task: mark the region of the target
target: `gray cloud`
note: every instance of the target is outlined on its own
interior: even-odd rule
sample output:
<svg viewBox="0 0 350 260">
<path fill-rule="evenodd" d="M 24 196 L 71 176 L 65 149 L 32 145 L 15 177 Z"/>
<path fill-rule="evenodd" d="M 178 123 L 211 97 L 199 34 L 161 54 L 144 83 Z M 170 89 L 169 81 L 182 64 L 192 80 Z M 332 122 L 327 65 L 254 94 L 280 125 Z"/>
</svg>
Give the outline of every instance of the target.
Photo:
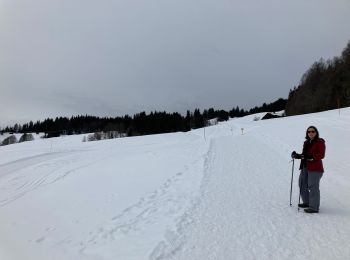
<svg viewBox="0 0 350 260">
<path fill-rule="evenodd" d="M 228 109 L 236 105 L 246 108 L 272 101 L 279 97 L 287 97 L 289 89 L 298 83 L 303 73 L 312 63 L 322 57 L 329 58 L 340 54 L 350 37 L 348 27 L 350 23 L 350 2 L 343 0 L 288 0 L 247 1 L 225 0 L 175 0 L 158 1 L 154 0 L 104 0 L 98 1 L 84 0 L 31 0 L 0 0 L 0 126 L 10 122 L 34 120 L 62 115 L 89 114 L 108 116 L 130 114 L 145 110 L 160 110 L 184 112 L 188 109 L 213 107 Z"/>
</svg>

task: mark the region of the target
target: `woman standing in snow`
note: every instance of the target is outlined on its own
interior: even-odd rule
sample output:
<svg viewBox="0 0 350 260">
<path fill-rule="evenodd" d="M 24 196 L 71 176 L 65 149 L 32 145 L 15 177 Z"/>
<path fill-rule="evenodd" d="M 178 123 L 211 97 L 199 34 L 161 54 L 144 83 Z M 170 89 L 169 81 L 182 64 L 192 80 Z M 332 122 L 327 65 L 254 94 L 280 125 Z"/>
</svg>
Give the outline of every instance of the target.
<svg viewBox="0 0 350 260">
<path fill-rule="evenodd" d="M 294 151 L 292 153 L 292 159 L 301 159 L 300 170 L 299 183 L 300 193 L 303 203 L 297 205 L 300 207 L 303 208 L 306 213 L 318 213 L 320 204 L 320 196 L 319 183 L 324 171 L 322 160 L 324 158 L 326 149 L 325 144 L 325 140 L 319 137 L 319 133 L 316 127 L 312 126 L 307 128 L 306 135 L 304 144 L 302 154 L 299 154 Z"/>
</svg>

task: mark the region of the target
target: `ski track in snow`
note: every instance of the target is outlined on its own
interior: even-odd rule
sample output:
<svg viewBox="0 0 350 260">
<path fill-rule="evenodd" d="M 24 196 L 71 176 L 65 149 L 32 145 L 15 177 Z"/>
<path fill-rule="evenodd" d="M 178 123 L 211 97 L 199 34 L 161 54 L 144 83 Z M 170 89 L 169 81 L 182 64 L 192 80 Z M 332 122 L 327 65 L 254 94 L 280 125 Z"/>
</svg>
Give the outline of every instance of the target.
<svg viewBox="0 0 350 260">
<path fill-rule="evenodd" d="M 136 232 L 141 230 L 148 225 L 156 225 L 160 217 L 164 218 L 164 216 L 173 216 L 178 211 L 182 212 L 186 200 L 188 199 L 185 194 L 179 194 L 175 184 L 180 181 L 180 186 L 184 175 L 189 174 L 188 171 L 202 162 L 200 157 L 192 161 L 191 165 L 185 166 L 183 172 L 179 172 L 167 180 L 156 190 L 147 196 L 143 197 L 136 203 L 126 208 L 120 213 L 114 216 L 102 226 L 90 232 L 85 242 L 81 243 L 80 253 L 84 254 L 85 249 L 90 245 L 103 245 L 117 240 L 127 235 L 132 232 Z"/>
<path fill-rule="evenodd" d="M 343 214 L 334 214 L 330 208 L 318 215 L 307 215 L 301 211 L 296 213 L 296 206 L 289 208 L 288 197 L 289 193 L 288 180 L 290 176 L 285 172 L 281 172 L 286 162 L 285 158 L 278 155 L 265 143 L 270 140 L 261 141 L 253 136 L 244 135 L 242 136 L 214 138 L 209 155 L 208 164 L 202 186 L 200 199 L 194 204 L 194 208 L 184 216 L 178 224 L 178 229 L 167 237 L 151 254 L 150 259 L 158 260 L 163 259 L 252 259 L 346 259 L 350 254 L 350 249 L 342 246 L 348 238 L 350 230 L 348 219 L 350 215 L 349 210 L 344 210 Z M 317 221 L 320 229 L 312 229 Z M 341 208 L 342 204 L 338 203 L 333 206 Z M 335 227 L 343 224 L 343 230 Z M 296 170 L 294 183 L 298 176 Z"/>
<path fill-rule="evenodd" d="M 2 192 L 0 195 L 0 208 L 16 200 L 29 192 L 50 184 L 52 184 L 64 178 L 75 171 L 89 166 L 99 161 L 99 159 L 76 167 L 72 166 L 76 162 L 75 155 L 87 151 L 81 150 L 75 151 L 47 153 L 21 159 L 0 165 L 1 178 L 0 189 Z M 63 170 L 68 167 L 69 170 Z"/>
<path fill-rule="evenodd" d="M 41 227 L 39 232 L 28 241 L 34 246 L 48 246 L 56 250 L 60 248 L 70 252 L 64 259 L 105 259 L 99 256 L 106 246 L 110 252 L 111 244 L 116 248 L 120 247 L 127 237 L 144 232 L 160 225 L 167 227 L 171 222 L 174 215 L 182 215 L 189 203 L 194 192 L 191 188 L 193 181 L 200 182 L 203 163 L 204 141 L 195 135 L 188 140 L 184 138 L 182 152 L 188 156 L 186 164 L 177 168 L 183 168 L 167 179 L 155 190 L 146 194 L 135 203 L 118 212 L 111 216 L 106 214 L 102 217 L 101 222 L 91 227 L 87 226 L 78 236 L 70 231 L 62 236 L 64 225 Z M 109 157 L 116 156 L 113 153 L 106 158 L 106 152 L 96 157 L 97 151 L 92 151 L 91 155 L 87 150 L 83 158 L 79 151 L 70 151 L 44 154 L 28 157 L 0 165 L 1 173 L 1 180 L 0 189 L 3 191 L 0 196 L 0 208 L 5 206 L 24 196 L 28 193 L 55 183 L 76 171 L 82 174 L 81 169 L 97 163 L 101 164 Z M 163 148 L 158 151 L 153 147 L 169 147 L 177 150 L 179 145 L 176 141 L 175 146 L 170 142 L 163 143 L 158 141 L 158 143 L 149 143 L 138 145 L 129 145 L 130 149 L 145 147 L 144 154 L 158 162 Z M 99 206 L 100 211 L 113 209 L 114 200 L 111 196 L 111 200 Z M 113 250 L 108 259 L 118 257 L 118 253 Z M 76 226 L 81 226 L 80 221 L 72 219 Z M 152 147 L 148 152 L 147 146 Z M 130 255 L 127 259 L 133 259 Z M 165 219 L 165 223 L 161 223 Z"/>
</svg>

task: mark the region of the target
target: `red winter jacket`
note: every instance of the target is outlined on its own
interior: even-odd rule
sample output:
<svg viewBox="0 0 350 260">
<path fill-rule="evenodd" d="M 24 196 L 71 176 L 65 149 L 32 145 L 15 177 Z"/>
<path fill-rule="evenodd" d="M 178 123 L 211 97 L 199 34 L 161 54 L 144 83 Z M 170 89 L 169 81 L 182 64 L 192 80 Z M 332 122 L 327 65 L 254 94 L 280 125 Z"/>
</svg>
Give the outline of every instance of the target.
<svg viewBox="0 0 350 260">
<path fill-rule="evenodd" d="M 305 159 L 302 160 L 300 168 L 303 168 L 305 164 L 308 171 L 313 171 L 322 172 L 323 174 L 324 170 L 322 160 L 325 156 L 325 151 L 326 149 L 325 144 L 325 140 L 321 138 L 319 138 L 315 140 L 307 140 L 304 142 L 303 149 L 303 153 Z"/>
</svg>

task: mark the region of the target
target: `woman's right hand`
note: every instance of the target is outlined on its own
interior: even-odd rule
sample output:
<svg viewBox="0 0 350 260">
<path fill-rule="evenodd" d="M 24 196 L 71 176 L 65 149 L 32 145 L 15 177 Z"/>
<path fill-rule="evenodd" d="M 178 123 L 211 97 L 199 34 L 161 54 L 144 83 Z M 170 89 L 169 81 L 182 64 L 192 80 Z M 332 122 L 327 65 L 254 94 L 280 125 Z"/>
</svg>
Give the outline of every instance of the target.
<svg viewBox="0 0 350 260">
<path fill-rule="evenodd" d="M 291 155 L 292 159 L 304 159 L 304 155 L 296 153 L 296 151 L 293 151 Z"/>
</svg>

